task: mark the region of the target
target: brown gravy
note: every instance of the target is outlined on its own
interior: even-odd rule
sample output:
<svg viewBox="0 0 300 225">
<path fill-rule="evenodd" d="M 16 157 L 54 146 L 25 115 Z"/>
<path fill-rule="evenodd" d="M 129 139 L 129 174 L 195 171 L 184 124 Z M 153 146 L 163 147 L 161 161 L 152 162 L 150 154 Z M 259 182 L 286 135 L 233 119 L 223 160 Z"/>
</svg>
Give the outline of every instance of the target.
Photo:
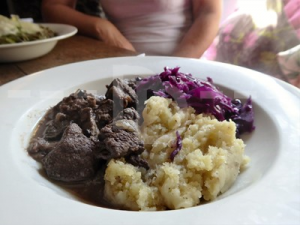
<svg viewBox="0 0 300 225">
<path fill-rule="evenodd" d="M 104 191 L 104 187 L 103 174 L 101 171 L 98 174 L 95 179 L 78 183 L 66 183 L 53 180 L 49 179 L 43 169 L 42 168 L 39 172 L 41 176 L 53 183 L 65 191 L 69 193 L 77 200 L 86 204 L 93 205 L 93 206 L 109 208 L 114 209 L 121 209 L 114 206 L 104 199 L 103 195 Z"/>
<path fill-rule="evenodd" d="M 104 198 L 104 180 L 103 178 L 106 166 L 107 165 L 103 165 L 99 170 L 97 174 L 94 179 L 86 181 L 75 183 L 68 183 L 56 181 L 49 178 L 43 168 L 39 170 L 39 174 L 49 181 L 53 183 L 69 193 L 76 199 L 84 203 L 89 204 L 95 206 L 108 208 L 115 209 L 120 209 L 122 208 L 117 208 L 108 202 Z M 45 129 L 47 122 L 51 120 L 51 110 L 49 110 L 38 123 L 35 128 L 32 135 L 31 140 L 35 139 L 33 138 L 43 137 L 43 133 Z M 57 142 L 53 141 L 52 143 Z"/>
</svg>

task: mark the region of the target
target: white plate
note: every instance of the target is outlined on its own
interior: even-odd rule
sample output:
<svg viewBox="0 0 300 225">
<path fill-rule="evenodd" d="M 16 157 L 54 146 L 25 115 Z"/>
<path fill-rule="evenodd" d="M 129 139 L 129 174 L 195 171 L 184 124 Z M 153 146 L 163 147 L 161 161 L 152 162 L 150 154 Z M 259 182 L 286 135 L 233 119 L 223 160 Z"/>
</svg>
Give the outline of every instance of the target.
<svg viewBox="0 0 300 225">
<path fill-rule="evenodd" d="M 39 72 L 4 85 L 0 89 L 0 107 L 1 111 L 0 128 L 0 141 L 1 145 L 0 156 L 0 224 L 10 224 L 51 225 L 62 224 L 66 225 L 99 224 L 121 224 L 140 225 L 161 224 L 168 225 L 187 224 L 191 225 L 210 224 L 299 224 L 300 218 L 300 145 L 299 141 L 300 123 L 300 94 L 296 89 L 291 92 L 289 84 L 282 86 L 277 80 L 257 72 L 225 64 L 182 58 L 160 57 L 122 57 L 82 62 L 59 67 Z M 49 107 L 55 104 L 63 97 L 80 88 L 104 94 L 106 85 L 115 77 L 145 75 L 152 75 L 162 72 L 165 66 L 171 67 L 180 66 L 182 71 L 204 79 L 209 76 L 228 93 L 244 100 L 251 94 L 254 104 L 256 130 L 250 135 L 242 136 L 246 143 L 246 154 L 252 158 L 249 168 L 240 175 L 234 185 L 214 202 L 187 209 L 159 212 L 134 212 L 108 209 L 94 206 L 81 202 L 52 183 L 43 178 L 38 172 L 39 165 L 26 154 L 26 149 L 33 127 Z"/>
<path fill-rule="evenodd" d="M 77 33 L 77 28 L 73 26 L 61 24 L 57 24 L 41 23 L 42 25 L 49 28 L 58 34 L 57 36 L 50 38 L 39 40 L 19 43 L 11 44 L 4 44 L 0 45 L 0 62 L 11 62 L 22 61 L 36 58 L 44 55 L 50 52 L 54 48 L 58 41 L 72 36 Z"/>
</svg>

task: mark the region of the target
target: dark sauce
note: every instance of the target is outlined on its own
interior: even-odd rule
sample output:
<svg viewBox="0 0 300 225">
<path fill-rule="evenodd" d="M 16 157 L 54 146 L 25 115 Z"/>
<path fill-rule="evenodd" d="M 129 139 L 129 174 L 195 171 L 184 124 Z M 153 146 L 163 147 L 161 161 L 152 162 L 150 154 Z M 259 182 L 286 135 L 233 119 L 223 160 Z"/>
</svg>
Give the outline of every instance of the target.
<svg viewBox="0 0 300 225">
<path fill-rule="evenodd" d="M 109 202 L 105 200 L 104 195 L 104 180 L 103 178 L 105 170 L 105 166 L 103 166 L 103 168 L 99 170 L 98 174 L 96 175 L 94 179 L 88 180 L 83 182 L 71 183 L 62 182 L 49 179 L 47 175 L 43 169 L 40 169 L 39 172 L 40 175 L 52 183 L 56 185 L 73 196 L 74 198 L 75 199 L 83 203 L 98 207 L 101 207 L 113 209 L 123 209 L 115 206 Z"/>
<path fill-rule="evenodd" d="M 63 190 L 69 193 L 77 200 L 86 204 L 87 204 L 99 207 L 103 207 L 113 209 L 121 209 L 123 208 L 117 207 L 105 200 L 104 195 L 104 187 L 105 183 L 104 180 L 104 176 L 106 165 L 104 162 L 99 169 L 97 173 L 93 179 L 80 182 L 72 183 L 62 182 L 51 179 L 48 177 L 44 169 L 42 168 L 38 171 L 40 175 L 52 183 L 53 183 L 59 187 Z M 32 134 L 30 142 L 34 139 L 39 137 L 43 137 L 45 128 L 47 123 L 52 119 L 52 115 L 53 113 L 51 108 L 46 113 L 42 119 L 38 123 Z M 51 143 L 57 142 L 57 140 L 53 140 Z"/>
</svg>

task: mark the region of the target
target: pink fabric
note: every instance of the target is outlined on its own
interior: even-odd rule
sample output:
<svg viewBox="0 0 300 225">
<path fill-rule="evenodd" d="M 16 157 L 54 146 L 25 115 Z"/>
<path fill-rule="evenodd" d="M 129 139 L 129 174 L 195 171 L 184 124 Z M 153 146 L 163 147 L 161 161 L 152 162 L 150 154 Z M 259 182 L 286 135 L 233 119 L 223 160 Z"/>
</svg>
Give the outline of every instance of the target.
<svg viewBox="0 0 300 225">
<path fill-rule="evenodd" d="M 203 58 L 241 66 L 262 72 L 281 79 L 294 85 L 300 88 L 300 10 L 300 0 L 284 0 L 284 8 L 277 7 L 282 5 L 280 0 L 269 0 L 268 3 L 275 3 L 272 11 L 276 13 L 278 19 L 276 24 L 271 23 L 261 27 L 257 25 L 253 12 L 242 11 L 238 11 L 232 14 L 221 26 L 218 34 L 213 43 L 204 54 Z M 269 16 L 274 16 L 266 11 L 265 15 L 262 14 L 262 18 L 267 20 Z M 281 13 L 284 9 L 284 14 Z"/>
<path fill-rule="evenodd" d="M 289 22 L 294 28 L 296 31 L 299 38 L 300 38 L 300 0 L 285 0 L 284 3 L 285 4 L 284 9 L 286 15 Z"/>
<path fill-rule="evenodd" d="M 192 24 L 193 20 L 192 15 L 192 0 L 100 0 L 100 3 L 108 19 L 114 23 L 117 27 L 132 44 L 138 52 L 142 52 L 148 55 L 171 55 L 176 47 Z"/>
</svg>

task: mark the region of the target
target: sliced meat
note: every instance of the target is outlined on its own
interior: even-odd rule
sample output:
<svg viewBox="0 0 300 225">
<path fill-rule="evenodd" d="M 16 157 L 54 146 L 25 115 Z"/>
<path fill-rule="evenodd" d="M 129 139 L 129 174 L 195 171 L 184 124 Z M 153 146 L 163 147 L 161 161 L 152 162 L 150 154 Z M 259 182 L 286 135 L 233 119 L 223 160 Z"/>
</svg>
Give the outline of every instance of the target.
<svg viewBox="0 0 300 225">
<path fill-rule="evenodd" d="M 100 158 L 107 160 L 114 158 L 124 157 L 131 154 L 141 154 L 144 150 L 144 145 L 142 141 L 139 137 L 139 133 L 136 130 L 136 126 L 133 126 L 131 120 L 123 120 L 123 126 L 119 126 L 120 122 L 119 120 L 113 123 L 108 125 L 101 129 L 99 137 L 100 145 Z"/>
<path fill-rule="evenodd" d="M 98 108 L 99 109 L 95 110 L 96 119 L 97 123 L 99 129 L 103 128 L 103 127 L 112 122 L 113 118 L 113 104 L 114 104 L 112 100 L 110 99 L 105 99 L 101 101 L 100 101 L 98 105 Z"/>
<path fill-rule="evenodd" d="M 135 77 L 137 78 L 129 79 L 124 79 L 124 80 L 127 84 L 129 86 L 134 90 L 136 89 L 137 83 L 137 82 L 142 80 L 142 78 L 140 77 Z"/>
<path fill-rule="evenodd" d="M 30 156 L 34 158 L 35 160 L 40 161 L 51 151 L 54 144 L 51 144 L 44 139 L 39 137 L 38 138 L 34 138 L 30 143 L 28 148 L 28 152 Z"/>
<path fill-rule="evenodd" d="M 117 78 L 113 80 L 109 86 L 107 86 L 107 91 L 105 95 L 107 99 L 110 99 L 114 101 L 114 114 L 116 115 L 123 109 L 128 107 L 132 107 L 136 108 L 136 107 L 138 103 L 138 98 L 135 91 L 128 85 L 126 81 Z"/>
<path fill-rule="evenodd" d="M 42 160 L 42 164 L 49 178 L 60 181 L 69 182 L 73 182 L 85 180 L 91 178 L 95 175 L 97 162 L 95 159 L 93 151 L 95 146 L 93 142 L 83 134 L 81 128 L 77 124 L 73 123 L 66 128 L 66 129 L 61 140 L 54 146 L 53 150 L 46 155 Z"/>
<path fill-rule="evenodd" d="M 65 114 L 68 118 L 68 120 L 72 121 L 76 121 L 80 120 L 80 110 L 84 108 L 89 107 L 93 109 L 98 107 L 97 104 L 97 97 L 91 94 L 87 94 L 86 91 L 80 90 L 79 90 L 69 96 L 64 98 L 57 107 L 59 107 L 59 111 Z"/>
<path fill-rule="evenodd" d="M 140 155 L 133 154 L 125 157 L 126 162 L 127 162 L 133 165 L 138 167 L 142 167 L 146 169 L 147 171 L 150 168 L 148 162 L 140 157 Z"/>
<path fill-rule="evenodd" d="M 140 117 L 138 113 L 135 109 L 131 107 L 132 108 L 126 108 L 119 113 L 116 117 L 115 120 L 119 120 L 123 119 L 132 120 L 136 122 L 138 121 Z"/>
<path fill-rule="evenodd" d="M 99 130 L 96 123 L 95 117 L 96 117 L 92 109 L 93 108 L 88 107 L 83 109 L 82 109 L 80 113 L 81 119 L 80 123 L 84 134 L 88 137 L 89 137 L 96 141 L 98 139 L 99 131 Z"/>
<path fill-rule="evenodd" d="M 65 129 L 70 123 L 69 119 L 68 121 L 66 115 L 62 113 L 57 113 L 54 119 L 47 122 L 43 133 L 43 137 L 47 140 L 51 141 L 60 139 Z"/>
</svg>

